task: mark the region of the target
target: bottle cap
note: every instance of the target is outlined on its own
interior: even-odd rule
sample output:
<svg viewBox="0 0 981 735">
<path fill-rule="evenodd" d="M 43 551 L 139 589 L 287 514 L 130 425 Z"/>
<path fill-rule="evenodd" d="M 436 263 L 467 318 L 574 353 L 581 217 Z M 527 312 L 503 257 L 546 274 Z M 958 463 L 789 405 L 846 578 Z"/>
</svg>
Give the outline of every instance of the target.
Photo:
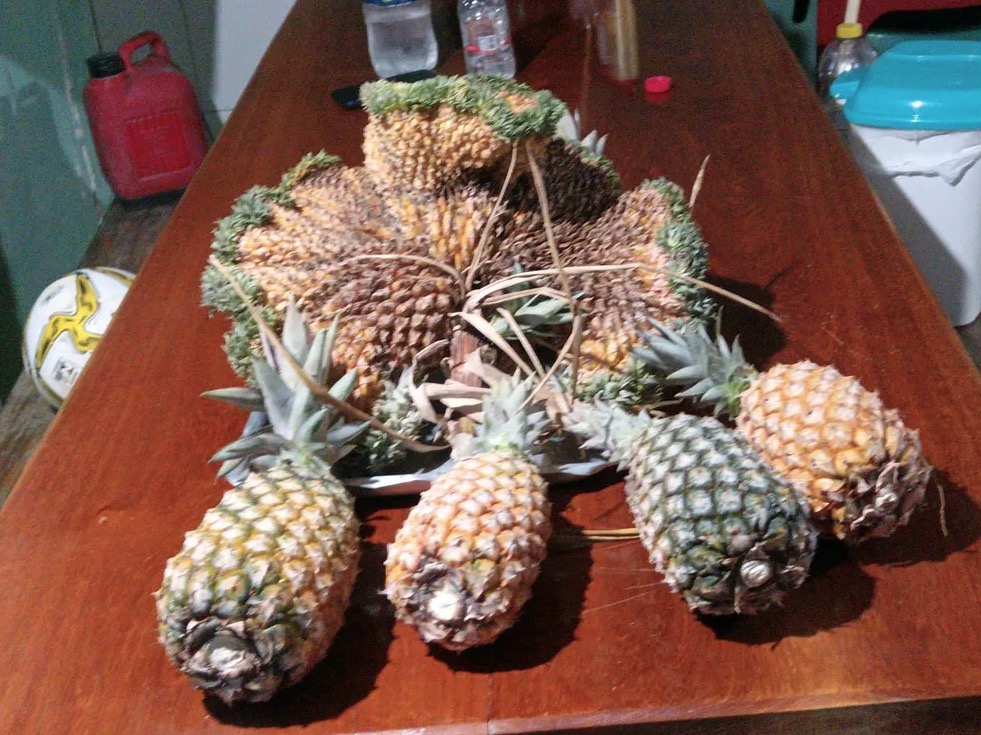
<svg viewBox="0 0 981 735">
<path fill-rule="evenodd" d="M 101 53 L 88 57 L 86 61 L 90 74 L 91 78 L 104 78 L 116 75 L 122 73 L 124 69 L 123 61 L 119 54 L 112 52 Z"/>
<path fill-rule="evenodd" d="M 861 37 L 863 34 L 863 27 L 861 23 L 841 23 L 836 28 L 836 37 L 839 39 L 853 39 Z"/>
<path fill-rule="evenodd" d="M 667 92 L 670 88 L 672 83 L 672 78 L 669 76 L 665 76 L 653 76 L 649 77 L 645 80 L 644 87 L 646 92 L 655 94 Z"/>
</svg>

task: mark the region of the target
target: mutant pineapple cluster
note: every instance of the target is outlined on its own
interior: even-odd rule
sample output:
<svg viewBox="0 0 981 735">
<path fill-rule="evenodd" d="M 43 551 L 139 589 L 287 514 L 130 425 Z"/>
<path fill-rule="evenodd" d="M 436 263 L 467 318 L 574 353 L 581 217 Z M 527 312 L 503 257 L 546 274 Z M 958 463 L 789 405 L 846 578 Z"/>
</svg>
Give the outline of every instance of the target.
<svg viewBox="0 0 981 735">
<path fill-rule="evenodd" d="M 213 251 L 272 325 L 279 323 L 291 298 L 318 329 L 340 316 L 334 359 L 339 369 L 358 369 L 354 402 L 369 409 L 419 353 L 450 338 L 469 290 L 514 273 L 554 267 L 529 159 L 533 158 L 542 173 L 559 256 L 565 266 L 642 264 L 641 268 L 573 275 L 569 284 L 584 318 L 583 365 L 588 372 L 626 370 L 638 331 L 652 318 L 672 323 L 705 317 L 711 303 L 702 289 L 673 274 L 700 279 L 706 268 L 705 247 L 677 185 L 659 179 L 625 192 L 611 163 L 586 145 L 556 136 L 556 126 L 566 109 L 553 95 L 496 76 L 439 77 L 412 84 L 381 81 L 362 86 L 361 99 L 370 116 L 364 135 L 364 165 L 351 168 L 325 153 L 306 156 L 273 187 L 256 187 L 243 195 L 216 228 Z M 257 352 L 258 328 L 249 310 L 221 272 L 210 265 L 203 275 L 203 302 L 232 318 L 224 346 L 235 371 L 251 381 L 251 356 Z M 506 178 L 509 184 L 497 215 L 491 217 Z M 447 355 L 450 348 L 426 352 L 434 361 Z M 486 229 L 485 257 L 475 257 Z M 545 277 L 537 285 L 559 285 L 556 277 Z"/>
</svg>

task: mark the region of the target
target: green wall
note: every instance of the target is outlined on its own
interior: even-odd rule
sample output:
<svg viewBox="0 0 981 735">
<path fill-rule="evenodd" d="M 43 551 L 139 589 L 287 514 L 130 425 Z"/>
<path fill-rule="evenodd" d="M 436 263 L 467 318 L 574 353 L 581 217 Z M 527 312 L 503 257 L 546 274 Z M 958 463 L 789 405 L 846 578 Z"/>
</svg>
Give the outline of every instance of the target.
<svg viewBox="0 0 981 735">
<path fill-rule="evenodd" d="M 770 13 L 783 33 L 791 49 L 797 57 L 812 83 L 816 77 L 816 27 L 817 7 L 819 0 L 810 0 L 807 16 L 799 23 L 793 21 L 794 0 L 766 0 Z"/>
<path fill-rule="evenodd" d="M 77 266 L 112 195 L 98 169 L 81 100 L 87 74 L 84 58 L 98 50 L 87 0 L 0 0 L 0 400 L 4 399 L 20 370 L 20 332 L 32 303 L 47 284 Z"/>
</svg>

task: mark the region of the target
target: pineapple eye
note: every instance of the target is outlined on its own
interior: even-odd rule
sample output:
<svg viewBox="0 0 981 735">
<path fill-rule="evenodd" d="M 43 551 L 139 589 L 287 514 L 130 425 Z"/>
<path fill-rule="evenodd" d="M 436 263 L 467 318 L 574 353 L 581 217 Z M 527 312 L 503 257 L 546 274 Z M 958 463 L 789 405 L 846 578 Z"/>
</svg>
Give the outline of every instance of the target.
<svg viewBox="0 0 981 735">
<path fill-rule="evenodd" d="M 740 574 L 747 587 L 751 588 L 757 588 L 767 583 L 773 577 L 773 569 L 770 563 L 758 560 L 751 560 L 744 563 L 740 570 Z"/>
<path fill-rule="evenodd" d="M 463 602 L 458 591 L 445 584 L 440 590 L 435 593 L 429 602 L 428 606 L 428 610 L 434 619 L 444 622 L 450 622 L 458 620 L 462 615 L 464 611 L 464 607 Z"/>
</svg>

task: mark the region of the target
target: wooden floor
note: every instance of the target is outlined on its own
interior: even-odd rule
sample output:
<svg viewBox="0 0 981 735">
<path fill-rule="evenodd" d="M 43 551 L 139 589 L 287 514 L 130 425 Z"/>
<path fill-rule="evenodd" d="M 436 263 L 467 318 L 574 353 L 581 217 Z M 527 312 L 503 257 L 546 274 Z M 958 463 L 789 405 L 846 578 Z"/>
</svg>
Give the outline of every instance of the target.
<svg viewBox="0 0 981 735">
<path fill-rule="evenodd" d="M 179 199 L 179 194 L 171 194 L 131 203 L 114 202 L 107 213 L 81 264 L 83 266 L 113 266 L 134 272 L 138 271 L 167 222 Z M 6 499 L 56 413 L 39 395 L 27 375 L 21 374 L 0 414 L 0 507 Z M 957 330 L 975 365 L 981 369 L 981 316 L 971 324 Z"/>
</svg>

